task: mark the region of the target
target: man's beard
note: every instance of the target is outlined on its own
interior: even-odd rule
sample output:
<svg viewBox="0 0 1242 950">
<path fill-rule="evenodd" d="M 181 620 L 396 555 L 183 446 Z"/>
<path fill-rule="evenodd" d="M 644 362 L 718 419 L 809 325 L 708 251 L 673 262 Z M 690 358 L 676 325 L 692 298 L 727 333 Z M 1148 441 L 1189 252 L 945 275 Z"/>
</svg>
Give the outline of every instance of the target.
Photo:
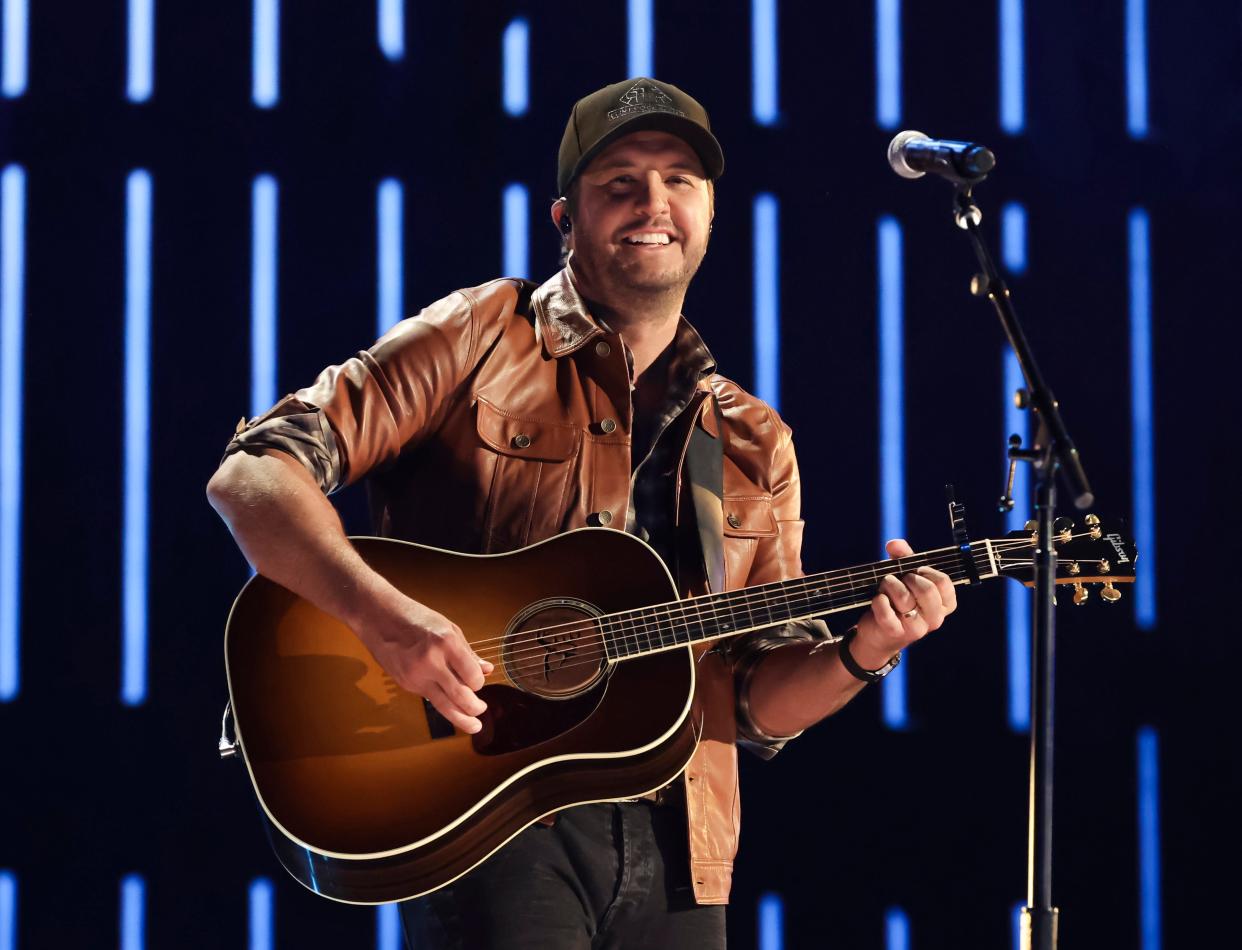
<svg viewBox="0 0 1242 950">
<path fill-rule="evenodd" d="M 614 255 L 574 252 L 573 263 L 579 272 L 586 271 L 592 281 L 608 292 L 623 296 L 628 294 L 648 298 L 683 294 L 699 268 L 705 255 L 705 244 L 696 249 L 688 249 L 682 244 L 682 254 L 678 262 L 659 268 L 652 268 L 649 263 L 636 258 L 625 262 Z"/>
</svg>

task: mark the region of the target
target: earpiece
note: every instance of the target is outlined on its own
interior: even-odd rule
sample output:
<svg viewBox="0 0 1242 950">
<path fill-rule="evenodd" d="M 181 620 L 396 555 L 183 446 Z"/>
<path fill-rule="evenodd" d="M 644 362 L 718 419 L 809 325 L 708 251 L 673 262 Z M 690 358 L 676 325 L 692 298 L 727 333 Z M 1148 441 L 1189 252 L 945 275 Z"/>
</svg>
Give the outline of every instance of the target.
<svg viewBox="0 0 1242 950">
<path fill-rule="evenodd" d="M 560 229 L 563 234 L 568 235 L 572 229 L 572 222 L 570 216 L 566 213 L 562 215 L 560 222 Z"/>
</svg>

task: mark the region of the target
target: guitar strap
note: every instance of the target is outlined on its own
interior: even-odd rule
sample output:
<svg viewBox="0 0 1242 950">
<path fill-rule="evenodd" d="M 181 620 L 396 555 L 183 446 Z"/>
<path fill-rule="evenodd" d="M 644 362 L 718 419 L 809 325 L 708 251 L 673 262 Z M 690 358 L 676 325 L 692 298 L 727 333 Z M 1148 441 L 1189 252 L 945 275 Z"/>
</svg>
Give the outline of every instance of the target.
<svg viewBox="0 0 1242 950">
<path fill-rule="evenodd" d="M 703 562 L 704 574 L 711 592 L 720 592 L 724 586 L 723 503 L 723 446 L 724 432 L 723 417 L 714 393 L 709 396 L 715 416 L 717 436 L 713 436 L 698 424 L 692 428 L 686 459 L 687 480 L 691 494 Z"/>
</svg>

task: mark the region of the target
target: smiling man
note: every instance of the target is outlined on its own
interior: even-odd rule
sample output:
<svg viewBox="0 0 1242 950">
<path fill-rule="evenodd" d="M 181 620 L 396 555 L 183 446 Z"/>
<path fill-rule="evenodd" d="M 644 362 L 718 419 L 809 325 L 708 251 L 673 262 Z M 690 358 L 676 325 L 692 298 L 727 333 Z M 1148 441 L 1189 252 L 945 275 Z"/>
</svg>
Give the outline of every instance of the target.
<svg viewBox="0 0 1242 950">
<path fill-rule="evenodd" d="M 398 685 L 423 697 L 458 731 L 476 734 L 487 707 L 477 694 L 495 668 L 475 654 L 453 620 L 408 597 L 365 564 L 347 540 L 326 494 L 366 477 L 379 534 L 475 553 L 506 552 L 585 525 L 623 529 L 645 540 L 662 558 L 683 595 L 739 588 L 801 576 L 800 482 L 790 431 L 773 409 L 718 373 L 707 346 L 682 314 L 685 293 L 707 250 L 723 156 L 703 107 L 673 85 L 642 77 L 606 87 L 576 102 L 560 146 L 553 221 L 561 234 L 566 266 L 541 286 L 508 278 L 454 293 L 397 326 L 380 341 L 240 428 L 207 491 L 254 568 L 346 622 Z M 855 628 L 835 642 L 818 620 L 752 632 L 695 652 L 697 751 L 672 784 L 639 800 L 575 806 L 526 829 L 478 867 L 439 891 L 401 905 L 414 948 L 724 948 L 724 918 L 739 830 L 736 749 L 739 743 L 766 758 L 893 668 L 901 649 L 939 626 L 955 608 L 954 588 L 945 574 L 926 569 L 900 579 L 888 577 Z M 893 540 L 890 555 L 911 554 L 904 541 Z"/>
</svg>

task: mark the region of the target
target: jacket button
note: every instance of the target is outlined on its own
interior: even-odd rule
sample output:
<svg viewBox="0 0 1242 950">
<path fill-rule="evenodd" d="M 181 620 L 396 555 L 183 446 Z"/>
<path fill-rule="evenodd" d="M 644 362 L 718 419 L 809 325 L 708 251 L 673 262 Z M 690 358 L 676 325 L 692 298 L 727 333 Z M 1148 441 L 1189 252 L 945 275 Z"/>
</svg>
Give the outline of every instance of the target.
<svg viewBox="0 0 1242 950">
<path fill-rule="evenodd" d="M 530 446 L 531 442 L 531 438 L 526 434 L 517 434 L 512 438 L 511 442 L 514 448 L 523 449 Z"/>
<path fill-rule="evenodd" d="M 605 526 L 611 523 L 613 516 L 610 510 L 603 510 L 597 513 L 597 518 L 600 524 Z"/>
<path fill-rule="evenodd" d="M 616 422 L 610 418 L 605 418 L 600 424 L 601 429 L 605 434 L 609 434 L 615 431 L 616 427 Z"/>
<path fill-rule="evenodd" d="M 735 514 L 728 514 L 727 520 L 730 526 L 735 529 L 739 529 L 742 523 L 740 518 Z"/>
<path fill-rule="evenodd" d="M 610 355 L 611 349 L 610 344 L 601 340 L 595 346 L 595 351 L 598 356 L 602 357 L 606 357 Z"/>
</svg>

